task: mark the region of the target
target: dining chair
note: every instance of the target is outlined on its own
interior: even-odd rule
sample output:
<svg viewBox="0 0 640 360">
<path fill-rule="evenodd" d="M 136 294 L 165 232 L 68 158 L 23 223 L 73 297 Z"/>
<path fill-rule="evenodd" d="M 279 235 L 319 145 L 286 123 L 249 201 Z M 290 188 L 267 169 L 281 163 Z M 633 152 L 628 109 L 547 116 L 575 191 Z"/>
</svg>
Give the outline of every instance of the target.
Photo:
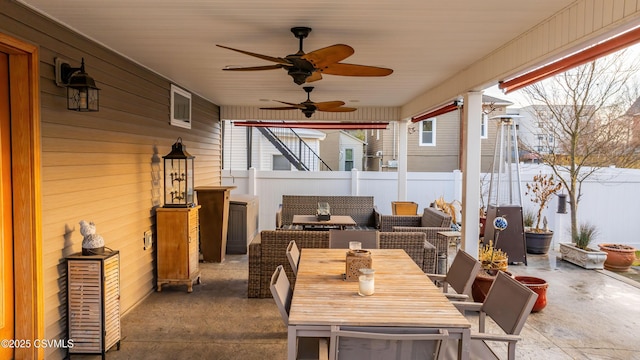
<svg viewBox="0 0 640 360">
<path fill-rule="evenodd" d="M 439 359 L 441 347 L 446 341 L 449 335 L 447 330 L 434 328 L 381 327 L 362 327 L 333 325 L 331 329 L 329 360 L 404 359 Z"/>
<path fill-rule="evenodd" d="M 464 300 L 468 299 L 471 292 L 471 288 L 474 280 L 481 266 L 481 263 L 470 255 L 461 249 L 459 249 L 447 273 L 445 274 L 426 274 L 433 282 L 440 281 L 442 285 L 443 291 L 448 298 L 454 300 Z M 455 293 L 448 292 L 450 286 L 455 292 Z"/>
<path fill-rule="evenodd" d="M 348 249 L 349 247 L 349 242 L 353 241 L 357 241 L 361 242 L 361 249 L 379 249 L 379 232 L 376 230 L 345 230 L 329 229 L 329 248 Z"/>
<path fill-rule="evenodd" d="M 286 255 L 289 262 L 294 275 L 297 275 L 298 265 L 300 257 L 300 252 L 294 240 L 291 240 L 288 245 L 286 251 Z"/>
<path fill-rule="evenodd" d="M 463 302 L 451 302 L 462 312 L 471 311 L 479 313 L 478 320 L 478 332 L 471 332 L 471 340 L 470 355 L 472 359 L 482 359 L 501 358 L 487 345 L 486 341 L 498 341 L 507 342 L 507 358 L 511 360 L 515 359 L 517 341 L 521 340 L 520 333 L 533 307 L 538 296 L 535 292 L 500 270 L 483 303 Z M 486 332 L 487 315 L 504 333 Z M 452 346 L 447 346 L 447 354 L 450 355 Z"/>
<path fill-rule="evenodd" d="M 288 326 L 289 314 L 293 292 L 283 266 L 279 265 L 273 273 L 270 284 L 270 290 L 282 317 L 285 326 Z M 297 337 L 297 359 L 328 359 L 328 339 L 316 337 Z"/>
</svg>

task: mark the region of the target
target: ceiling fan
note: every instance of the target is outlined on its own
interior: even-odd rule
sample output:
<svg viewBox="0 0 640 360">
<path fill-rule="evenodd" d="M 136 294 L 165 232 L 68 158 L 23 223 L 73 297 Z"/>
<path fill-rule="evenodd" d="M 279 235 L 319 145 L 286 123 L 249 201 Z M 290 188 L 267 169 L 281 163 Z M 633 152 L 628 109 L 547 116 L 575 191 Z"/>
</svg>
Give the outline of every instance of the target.
<svg viewBox="0 0 640 360">
<path fill-rule="evenodd" d="M 284 57 L 274 57 L 228 47 L 220 45 L 216 46 L 241 53 L 276 63 L 272 65 L 245 67 L 227 67 L 222 70 L 229 71 L 249 71 L 268 70 L 284 68 L 293 79 L 296 84 L 300 85 L 306 82 L 316 81 L 322 79 L 322 73 L 331 75 L 354 76 L 366 76 L 373 77 L 390 75 L 394 70 L 380 67 L 343 63 L 339 62 L 354 54 L 354 49 L 348 45 L 338 44 L 319 49 L 308 53 L 303 52 L 303 39 L 306 38 L 312 29 L 308 27 L 293 27 L 291 30 L 295 37 L 299 39 L 299 50 L 297 53 L 288 55 Z"/>
<path fill-rule="evenodd" d="M 356 108 L 342 106 L 346 104 L 342 101 L 312 102 L 310 99 L 310 93 L 314 87 L 307 86 L 303 88 L 307 94 L 307 100 L 298 104 L 275 100 L 276 101 L 289 106 L 271 107 L 264 107 L 259 109 L 266 110 L 291 110 L 298 109 L 302 111 L 308 119 L 310 118 L 315 111 L 332 112 L 352 112 L 356 110 Z"/>
</svg>

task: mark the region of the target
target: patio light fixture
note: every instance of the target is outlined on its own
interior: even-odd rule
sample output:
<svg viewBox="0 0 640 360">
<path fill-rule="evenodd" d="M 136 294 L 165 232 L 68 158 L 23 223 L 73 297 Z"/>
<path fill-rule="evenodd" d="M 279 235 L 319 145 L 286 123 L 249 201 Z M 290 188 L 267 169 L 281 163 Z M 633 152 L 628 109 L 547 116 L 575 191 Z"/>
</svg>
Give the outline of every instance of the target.
<svg viewBox="0 0 640 360">
<path fill-rule="evenodd" d="M 182 143 L 180 136 L 172 146 L 171 152 L 163 157 L 164 161 L 164 207 L 194 207 L 194 157 L 187 152 L 185 147 Z"/>
<path fill-rule="evenodd" d="M 79 68 L 71 67 L 67 61 L 59 58 L 55 58 L 56 85 L 67 88 L 67 109 L 82 112 L 94 112 L 99 111 L 99 89 L 96 85 L 94 79 L 85 72 L 84 65 L 84 57 Z"/>
</svg>

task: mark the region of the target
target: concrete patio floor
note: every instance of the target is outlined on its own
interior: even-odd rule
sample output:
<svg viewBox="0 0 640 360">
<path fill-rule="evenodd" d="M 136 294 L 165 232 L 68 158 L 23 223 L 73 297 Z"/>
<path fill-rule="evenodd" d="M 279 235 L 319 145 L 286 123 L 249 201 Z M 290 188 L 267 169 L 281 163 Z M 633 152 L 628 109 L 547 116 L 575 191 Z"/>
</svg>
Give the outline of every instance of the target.
<svg viewBox="0 0 640 360">
<path fill-rule="evenodd" d="M 201 263 L 202 284 L 195 285 L 192 294 L 186 293 L 186 286 L 164 286 L 162 292 L 155 292 L 122 317 L 122 342 L 119 352 L 114 348 L 107 353 L 107 359 L 172 359 L 286 359 L 286 328 L 272 299 L 247 299 L 247 255 L 228 255 L 224 263 Z M 517 359 L 640 359 L 640 287 L 638 283 L 606 270 L 586 270 L 559 259 L 558 253 L 552 251 L 547 255 L 528 255 L 528 265 L 509 265 L 509 271 L 516 275 L 525 275 L 543 278 L 549 283 L 547 308 L 530 315 L 517 348 Z M 87 356 L 74 356 L 73 358 L 91 359 L 99 357 Z M 477 319 L 468 316 L 475 324 Z"/>
</svg>

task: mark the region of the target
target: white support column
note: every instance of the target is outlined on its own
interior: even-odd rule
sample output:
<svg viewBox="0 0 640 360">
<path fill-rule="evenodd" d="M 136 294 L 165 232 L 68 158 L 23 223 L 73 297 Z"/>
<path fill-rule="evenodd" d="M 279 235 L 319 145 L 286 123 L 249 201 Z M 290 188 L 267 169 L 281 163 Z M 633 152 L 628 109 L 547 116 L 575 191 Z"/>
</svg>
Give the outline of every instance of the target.
<svg viewBox="0 0 640 360">
<path fill-rule="evenodd" d="M 359 185 L 360 181 L 359 177 L 360 173 L 357 168 L 352 168 L 351 171 L 351 195 L 354 196 L 358 196 L 359 194 Z"/>
<path fill-rule="evenodd" d="M 471 255 L 478 258 L 480 191 L 481 153 L 481 133 L 482 111 L 482 91 L 475 91 L 465 94 L 464 101 L 464 108 L 462 125 L 464 137 L 463 147 L 462 212 L 462 248 Z"/>
<path fill-rule="evenodd" d="M 398 196 L 397 200 L 401 201 L 405 201 L 407 198 L 407 157 L 408 127 L 409 119 L 403 119 L 398 122 L 398 135 L 399 139 L 398 150 L 398 159 L 397 157 L 398 165 L 397 171 L 398 179 Z"/>
</svg>

